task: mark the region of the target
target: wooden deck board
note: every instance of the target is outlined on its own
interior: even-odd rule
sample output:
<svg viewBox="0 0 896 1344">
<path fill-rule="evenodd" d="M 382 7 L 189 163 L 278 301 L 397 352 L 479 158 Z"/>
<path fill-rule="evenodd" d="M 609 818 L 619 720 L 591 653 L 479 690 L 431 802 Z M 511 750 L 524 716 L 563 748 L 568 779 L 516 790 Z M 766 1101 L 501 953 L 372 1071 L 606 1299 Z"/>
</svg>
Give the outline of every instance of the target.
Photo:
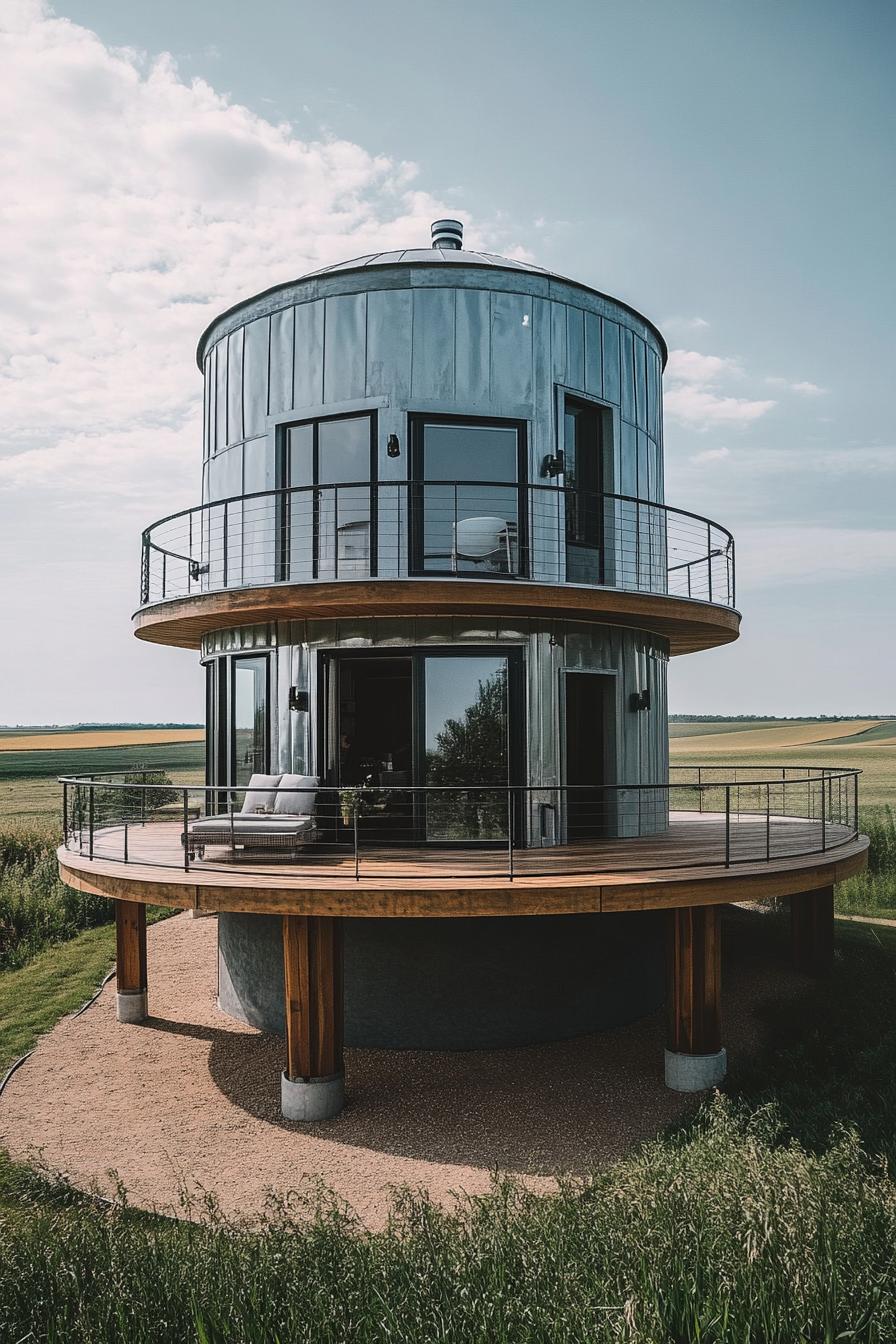
<svg viewBox="0 0 896 1344">
<path fill-rule="evenodd" d="M 773 817 L 767 842 L 765 815 L 732 819 L 729 867 L 725 865 L 725 826 L 721 816 L 677 814 L 663 834 L 514 851 L 512 880 L 506 850 L 418 849 L 363 849 L 356 879 L 354 855 L 309 849 L 299 858 L 269 854 L 230 858 L 218 847 L 184 869 L 180 824 L 165 822 L 128 827 L 128 864 L 123 863 L 124 828 L 109 828 L 95 835 L 93 859 L 60 848 L 59 856 L 63 879 L 78 888 L 110 897 L 201 909 L 381 917 L 556 913 L 656 908 L 784 895 L 842 880 L 865 866 L 868 841 L 841 826 L 827 825 L 822 853 L 820 822 Z"/>
</svg>

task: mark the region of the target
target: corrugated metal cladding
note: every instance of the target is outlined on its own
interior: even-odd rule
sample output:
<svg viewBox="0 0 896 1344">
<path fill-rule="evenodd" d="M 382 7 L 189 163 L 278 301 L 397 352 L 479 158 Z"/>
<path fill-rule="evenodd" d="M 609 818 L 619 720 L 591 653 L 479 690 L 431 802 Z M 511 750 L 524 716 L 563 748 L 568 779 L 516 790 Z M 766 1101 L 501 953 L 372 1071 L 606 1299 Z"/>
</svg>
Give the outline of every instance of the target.
<svg viewBox="0 0 896 1344">
<path fill-rule="evenodd" d="M 564 781 L 561 680 L 564 672 L 601 672 L 613 679 L 615 745 L 611 782 L 639 785 L 663 784 L 668 781 L 668 743 L 666 686 L 667 642 L 652 634 L 632 629 L 566 621 L 447 618 L 404 619 L 360 617 L 349 620 L 292 621 L 220 631 L 203 638 L 202 660 L 212 664 L 229 655 L 270 649 L 272 658 L 271 735 L 271 768 L 298 773 L 320 773 L 313 726 L 318 720 L 318 651 L 330 649 L 417 649 L 493 645 L 522 647 L 526 654 L 526 783 L 547 789 Z M 618 834 L 645 834 L 666 828 L 668 801 L 663 790 L 619 795 Z M 288 711 L 290 686 L 310 691 L 310 714 Z M 632 691 L 650 691 L 650 709 L 634 712 L 628 705 Z M 533 809 L 543 799 L 533 795 Z"/>
<path fill-rule="evenodd" d="M 245 441 L 264 440 L 253 450 L 253 479 L 257 481 L 258 455 L 271 458 L 264 475 L 272 478 L 276 424 L 368 407 L 378 412 L 378 478 L 383 481 L 407 479 L 408 453 L 389 459 L 385 446 L 389 434 L 397 434 L 404 449 L 409 410 L 526 419 L 529 423 L 530 480 L 538 482 L 540 463 L 556 447 L 558 387 L 605 402 L 613 411 L 613 461 L 606 464 L 605 490 L 663 501 L 661 369 L 665 351 L 656 329 L 619 302 L 533 269 L 464 264 L 465 253 L 444 254 L 453 264 L 376 265 L 328 272 L 259 297 L 212 325 L 205 355 L 205 500 L 242 493 Z"/>
</svg>

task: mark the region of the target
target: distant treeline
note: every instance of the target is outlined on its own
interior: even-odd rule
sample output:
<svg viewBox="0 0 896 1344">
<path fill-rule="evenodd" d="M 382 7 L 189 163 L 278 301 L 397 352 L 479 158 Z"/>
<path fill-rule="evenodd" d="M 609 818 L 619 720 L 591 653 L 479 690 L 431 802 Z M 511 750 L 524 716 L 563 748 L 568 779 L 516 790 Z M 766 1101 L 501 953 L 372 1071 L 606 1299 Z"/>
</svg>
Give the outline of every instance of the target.
<svg viewBox="0 0 896 1344">
<path fill-rule="evenodd" d="M 787 722 L 848 722 L 874 720 L 889 720 L 896 719 L 896 715 L 892 714 L 812 715 L 788 716 L 779 716 L 755 714 L 741 715 L 694 714 L 669 714 L 669 722 L 718 722 L 722 723 L 733 722 L 762 722 L 766 723 Z"/>
<path fill-rule="evenodd" d="M 82 722 L 71 724 L 0 724 L 0 730 L 14 730 L 23 732 L 46 731 L 70 732 L 75 731 L 154 729 L 204 729 L 205 724 L 194 722 L 135 722 Z"/>
</svg>

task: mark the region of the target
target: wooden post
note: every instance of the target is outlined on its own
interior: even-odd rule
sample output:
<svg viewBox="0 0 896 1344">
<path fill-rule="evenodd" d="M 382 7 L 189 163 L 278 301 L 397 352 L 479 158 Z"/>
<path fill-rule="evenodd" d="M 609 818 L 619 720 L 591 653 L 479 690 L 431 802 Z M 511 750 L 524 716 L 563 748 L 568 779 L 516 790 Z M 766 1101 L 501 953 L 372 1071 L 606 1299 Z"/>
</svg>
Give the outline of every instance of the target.
<svg viewBox="0 0 896 1344">
<path fill-rule="evenodd" d="M 281 1090 L 282 1110 L 288 1119 L 315 1120 L 328 1118 L 339 1113 L 344 1102 L 343 1059 L 343 926 L 340 918 L 316 916 L 283 915 L 283 930 L 286 1037 L 286 1063 Z"/>
<path fill-rule="evenodd" d="M 666 1067 L 666 1083 L 677 1090 L 691 1091 L 713 1086 L 724 1078 L 726 1059 L 721 1044 L 721 1018 L 720 1009 L 721 963 L 720 913 L 717 904 L 673 909 L 669 916 L 668 955 L 668 1009 Z"/>
<path fill-rule="evenodd" d="M 143 903 L 121 900 L 115 900 L 117 1016 L 120 1022 L 139 1022 L 147 1017 L 146 907 Z"/>
<path fill-rule="evenodd" d="M 833 885 L 804 892 L 791 894 L 790 901 L 793 961 L 797 969 L 814 976 L 823 976 L 830 973 L 833 961 L 834 937 L 834 894 Z"/>
</svg>

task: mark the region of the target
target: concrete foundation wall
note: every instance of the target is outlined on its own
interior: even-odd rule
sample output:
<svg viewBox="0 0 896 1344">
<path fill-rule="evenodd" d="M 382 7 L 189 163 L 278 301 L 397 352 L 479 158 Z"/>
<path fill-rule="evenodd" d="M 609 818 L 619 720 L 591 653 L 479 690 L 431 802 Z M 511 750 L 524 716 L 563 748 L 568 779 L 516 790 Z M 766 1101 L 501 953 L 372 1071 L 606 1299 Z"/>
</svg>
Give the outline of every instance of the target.
<svg viewBox="0 0 896 1344">
<path fill-rule="evenodd" d="M 508 1047 L 564 1038 L 625 1024 L 655 1009 L 664 998 L 664 913 L 652 911 L 626 914 L 464 919 L 347 919 L 345 934 L 345 1044 L 358 1047 L 452 1050 Z M 281 921 L 280 917 L 222 913 L 219 917 L 219 1003 L 224 1012 L 266 1031 L 284 1033 Z"/>
</svg>

